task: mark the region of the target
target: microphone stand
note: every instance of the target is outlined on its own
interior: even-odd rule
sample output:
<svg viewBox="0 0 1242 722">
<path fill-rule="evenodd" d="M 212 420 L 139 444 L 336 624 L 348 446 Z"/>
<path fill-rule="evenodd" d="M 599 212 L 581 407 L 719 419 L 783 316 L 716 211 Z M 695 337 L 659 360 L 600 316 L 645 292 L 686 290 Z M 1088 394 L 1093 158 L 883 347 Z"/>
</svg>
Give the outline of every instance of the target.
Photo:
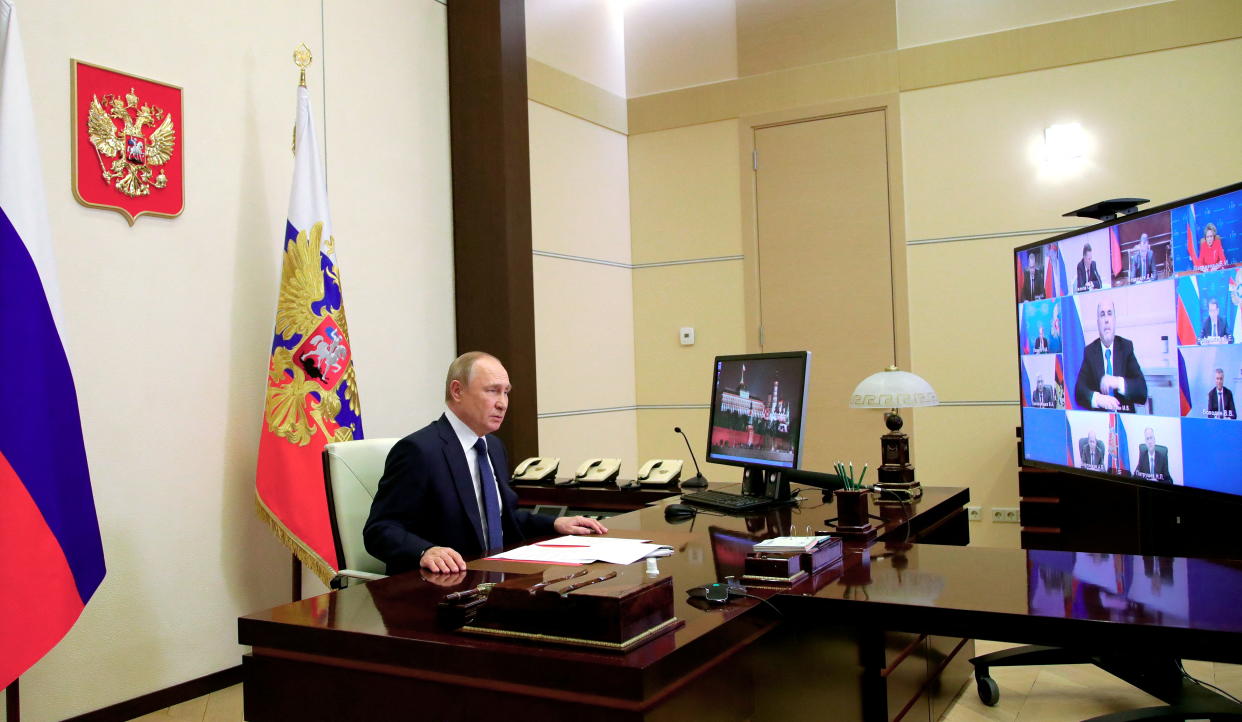
<svg viewBox="0 0 1242 722">
<path fill-rule="evenodd" d="M 708 480 L 702 475 L 695 455 L 686 436 L 680 427 L 675 427 L 674 431 L 682 435 L 689 451 L 696 469 L 696 475 L 692 478 L 681 481 L 680 486 L 683 488 L 706 488 L 708 485 Z"/>
</svg>

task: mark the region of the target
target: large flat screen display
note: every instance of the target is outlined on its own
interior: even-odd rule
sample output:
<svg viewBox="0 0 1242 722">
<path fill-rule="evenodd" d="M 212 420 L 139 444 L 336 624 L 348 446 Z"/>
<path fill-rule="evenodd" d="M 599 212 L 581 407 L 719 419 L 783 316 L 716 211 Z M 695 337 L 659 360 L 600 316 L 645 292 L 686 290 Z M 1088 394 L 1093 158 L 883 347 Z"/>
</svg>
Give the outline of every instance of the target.
<svg viewBox="0 0 1242 722">
<path fill-rule="evenodd" d="M 724 464 L 782 469 L 798 468 L 810 364 L 810 351 L 715 357 L 714 367 L 711 414 L 709 426 L 708 461 Z"/>
<path fill-rule="evenodd" d="M 1184 486 L 1242 495 L 1242 427 L 1233 393 L 1242 383 L 1242 315 L 1242 183 L 1015 249 L 1019 363 L 1025 464 L 1065 467 L 1160 485 Z"/>
</svg>

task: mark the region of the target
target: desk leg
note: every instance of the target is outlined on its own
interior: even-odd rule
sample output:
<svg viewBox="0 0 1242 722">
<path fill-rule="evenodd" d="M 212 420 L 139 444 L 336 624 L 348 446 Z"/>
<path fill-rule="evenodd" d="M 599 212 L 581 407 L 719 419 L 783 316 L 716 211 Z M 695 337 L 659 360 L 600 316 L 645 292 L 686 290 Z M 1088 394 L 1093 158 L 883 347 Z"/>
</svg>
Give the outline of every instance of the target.
<svg viewBox="0 0 1242 722">
<path fill-rule="evenodd" d="M 20 707 L 19 686 L 20 678 L 13 681 L 5 690 L 6 702 L 6 713 L 8 722 L 20 722 Z"/>
<path fill-rule="evenodd" d="M 858 641 L 859 663 L 862 669 L 860 680 L 860 689 L 862 717 L 865 722 L 885 722 L 889 719 L 888 708 L 888 685 L 884 673 L 887 665 L 886 656 L 886 638 L 883 630 L 869 628 L 859 632 Z"/>
</svg>

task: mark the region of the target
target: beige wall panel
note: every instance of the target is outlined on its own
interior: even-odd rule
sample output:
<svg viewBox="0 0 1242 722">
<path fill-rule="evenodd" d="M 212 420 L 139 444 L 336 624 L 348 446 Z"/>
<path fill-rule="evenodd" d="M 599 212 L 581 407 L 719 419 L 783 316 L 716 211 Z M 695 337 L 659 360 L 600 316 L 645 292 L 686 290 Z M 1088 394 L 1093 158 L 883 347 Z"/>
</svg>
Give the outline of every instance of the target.
<svg viewBox="0 0 1242 722">
<path fill-rule="evenodd" d="M 538 421 L 540 455 L 560 458 L 562 462 L 557 477 L 572 476 L 577 467 L 588 458 L 605 457 L 622 459 L 620 478 L 632 479 L 636 477 L 639 466 L 642 462 L 637 451 L 635 410 L 627 411 L 543 418 Z M 522 460 L 513 460 L 514 465 Z"/>
<path fill-rule="evenodd" d="M 736 255 L 741 253 L 741 210 L 739 204 L 738 134 L 736 121 L 724 121 L 630 137 L 629 143 L 631 228 L 633 262 L 643 263 Z"/>
<path fill-rule="evenodd" d="M 626 98 L 614 94 L 565 72 L 528 57 L 527 62 L 527 93 L 530 100 L 621 133 L 628 131 Z"/>
<path fill-rule="evenodd" d="M 368 437 L 405 436 L 439 414 L 443 404 L 443 376 L 456 351 L 453 278 L 452 215 L 445 11 L 432 0 L 369 0 L 365 7 L 328 3 L 324 5 L 329 56 L 326 68 L 329 183 L 335 233 L 364 412 L 365 431 Z M 377 118 L 368 114 L 368 127 L 387 140 L 386 154 L 401 161 L 390 168 L 378 168 L 372 155 L 356 152 L 356 124 L 378 96 L 385 98 L 386 112 Z M 418 64 L 407 64 L 411 45 L 426 54 Z"/>
<path fill-rule="evenodd" d="M 1180 0 L 1170 3 L 1164 3 L 948 42 L 900 50 L 902 91 L 1088 62 L 1239 37 L 1242 33 L 1242 12 L 1235 0 Z"/>
<path fill-rule="evenodd" d="M 845 98 L 860 98 L 894 92 L 898 87 L 898 57 L 894 51 L 850 58 L 666 93 L 631 99 L 629 103 L 629 128 L 632 135 L 641 133 L 788 109 L 810 107 Z"/>
<path fill-rule="evenodd" d="M 742 478 L 742 467 L 708 463 L 704 460 L 707 448 L 709 412 L 707 408 L 695 409 L 639 409 L 638 414 L 638 452 L 640 464 L 652 458 L 684 459 L 682 479 L 695 475 L 695 467 L 682 436 L 672 430 L 679 426 L 687 438 L 704 476 L 711 482 L 740 482 Z M 709 394 L 711 365 L 710 360 L 703 374 L 705 385 L 704 398 Z"/>
<path fill-rule="evenodd" d="M 1013 247 L 1038 238 L 982 240 L 912 246 L 908 252 L 912 370 L 929 381 L 942 401 L 1014 400 L 1018 398 L 1015 308 L 1012 302 L 1014 295 Z"/>
<path fill-rule="evenodd" d="M 897 21 L 895 0 L 737 0 L 738 69 L 740 77 L 821 63 L 832 60 L 892 50 L 897 46 Z"/>
<path fill-rule="evenodd" d="M 1160 203 L 1236 181 L 1242 157 L 1242 138 L 1233 119 L 1242 113 L 1242 87 L 1236 81 L 1236 69 L 1242 66 L 1242 41 L 1229 41 L 901 94 L 907 234 L 909 240 L 1011 230 L 1065 227 L 1078 224 L 1059 215 L 1099 199 L 1137 195 Z M 1091 141 L 1082 160 L 1072 167 L 1059 169 L 1045 167 L 1039 155 L 1045 126 L 1065 122 L 1080 122 Z M 1164 78 L 1158 92 L 1153 90 L 1152 78 Z"/>
<path fill-rule="evenodd" d="M 1043 0 L 1036 2 L 1021 0 L 896 0 L 896 6 L 899 48 L 949 41 L 956 39 L 1081 17 L 1170 1 L 1166 0 Z"/>
<path fill-rule="evenodd" d="M 989 510 L 993 507 L 1018 507 L 1017 450 L 1014 430 L 1020 423 L 1020 407 L 1014 406 L 963 407 L 937 406 L 911 410 L 918 430 L 911 438 L 916 477 L 925 486 L 966 486 L 970 488 L 970 504 L 983 507 L 985 520 L 970 523 L 971 545 L 1019 548 L 1020 525 L 1011 523 L 991 523 Z"/>
<path fill-rule="evenodd" d="M 859 381 L 896 361 L 889 212 L 887 140 L 884 111 L 872 111 L 755 130 L 755 142 L 760 156 L 756 177 L 756 219 L 758 247 L 759 304 L 764 332 L 763 351 L 809 350 L 813 353 L 812 374 L 807 403 L 807 433 L 830 442 L 807 447 L 805 468 L 823 470 L 840 458 L 862 463 L 872 451 L 871 436 L 857 424 L 862 412 L 847 409 L 848 398 Z"/>
<path fill-rule="evenodd" d="M 629 190 L 626 136 L 536 103 L 529 103 L 532 234 L 532 246 L 537 250 L 626 263 L 630 262 Z"/>
<path fill-rule="evenodd" d="M 607 0 L 525 0 L 527 56 L 600 87 L 613 94 L 624 97 L 626 93 L 625 68 L 624 20 L 621 4 Z"/>
<path fill-rule="evenodd" d="M 538 403 L 540 413 L 634 405 L 634 337 L 631 272 L 627 269 L 596 264 L 536 256 L 533 260 L 534 273 Z"/>
<path fill-rule="evenodd" d="M 22 678 L 23 719 L 64 719 L 237 665 L 236 618 L 288 600 L 290 556 L 254 513 L 254 480 L 265 371 L 271 340 L 293 163 L 290 147 L 298 73 L 289 59 L 294 45 L 305 39 L 316 55 L 308 77 L 322 141 L 327 141 L 335 216 L 367 432 L 404 429 L 426 372 L 421 353 L 446 359 L 452 351 L 451 321 L 420 322 L 422 291 L 397 291 L 381 304 L 364 288 L 398 268 L 404 283 L 451 296 L 451 239 L 447 234 L 447 98 L 443 95 L 445 10 L 433 0 L 367 2 L 362 26 L 390 28 L 406 40 L 403 60 L 395 62 L 349 23 L 346 38 L 335 34 L 330 20 L 324 50 L 319 2 L 221 3 L 170 10 L 168 3 L 136 0 L 119 13 L 113 4 L 76 1 L 18 3 L 35 112 L 66 326 L 108 571 L 102 585 L 66 638 Z M 132 229 L 119 214 L 81 207 L 70 194 L 69 62 L 71 56 L 184 87 L 185 212 L 176 219 L 141 217 Z M 359 109 L 365 101 L 347 87 L 354 72 L 371 73 L 360 85 L 402 90 L 420 110 L 400 130 L 409 137 L 384 146 L 394 162 L 355 166 L 343 158 L 358 135 L 351 122 L 378 130 L 384 122 Z M 421 352 L 397 339 L 397 349 L 413 358 L 376 359 L 393 345 L 387 339 L 416 323 Z M 405 216 L 391 216 L 375 208 L 375 193 L 403 198 Z M 356 109 L 335 122 L 322 123 L 325 104 L 334 119 L 336 102 Z M 386 234 L 405 237 L 405 243 L 372 245 L 382 222 Z M 141 42 L 133 42 L 134 19 L 142 20 Z M 357 204 L 381 220 L 363 221 Z M 382 270 L 368 267 L 383 253 Z"/>
<path fill-rule="evenodd" d="M 700 404 L 709 402 L 712 378 L 712 362 L 716 355 L 746 353 L 742 285 L 743 263 L 739 260 L 636 269 L 633 273 L 635 370 L 637 404 Z M 695 327 L 696 343 L 691 346 L 680 346 L 678 332 L 682 326 Z"/>
<path fill-rule="evenodd" d="M 625 43 L 627 96 L 633 97 L 736 78 L 738 74 L 735 0 L 629 0 L 625 5 Z"/>
</svg>

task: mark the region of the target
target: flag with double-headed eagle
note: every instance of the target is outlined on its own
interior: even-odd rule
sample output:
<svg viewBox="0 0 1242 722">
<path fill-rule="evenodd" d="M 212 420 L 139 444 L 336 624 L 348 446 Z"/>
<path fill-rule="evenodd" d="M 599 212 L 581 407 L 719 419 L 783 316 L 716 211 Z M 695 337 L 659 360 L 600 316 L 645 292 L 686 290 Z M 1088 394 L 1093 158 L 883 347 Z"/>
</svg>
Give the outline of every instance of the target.
<svg viewBox="0 0 1242 722">
<path fill-rule="evenodd" d="M 267 379 L 266 398 L 260 442 L 256 486 L 258 509 L 283 543 L 326 584 L 340 567 L 332 537 L 321 459 L 326 443 L 363 438 L 359 397 L 342 296 L 342 287 L 329 211 L 325 175 L 319 155 L 307 87 L 298 87 L 295 135 L 295 168 L 283 248 L 283 267 Z"/>
<path fill-rule="evenodd" d="M 105 561 L 93 496 L 73 376 L 63 338 L 64 328 L 32 106 L 14 5 L 8 0 L 0 0 L 0 306 L 4 309 L 3 334 L 5 374 L 4 402 L 11 416 L 0 439 L 0 554 L 9 583 L 0 597 L 0 690 L 6 687 L 57 644 L 71 628 L 105 576 Z"/>
</svg>

